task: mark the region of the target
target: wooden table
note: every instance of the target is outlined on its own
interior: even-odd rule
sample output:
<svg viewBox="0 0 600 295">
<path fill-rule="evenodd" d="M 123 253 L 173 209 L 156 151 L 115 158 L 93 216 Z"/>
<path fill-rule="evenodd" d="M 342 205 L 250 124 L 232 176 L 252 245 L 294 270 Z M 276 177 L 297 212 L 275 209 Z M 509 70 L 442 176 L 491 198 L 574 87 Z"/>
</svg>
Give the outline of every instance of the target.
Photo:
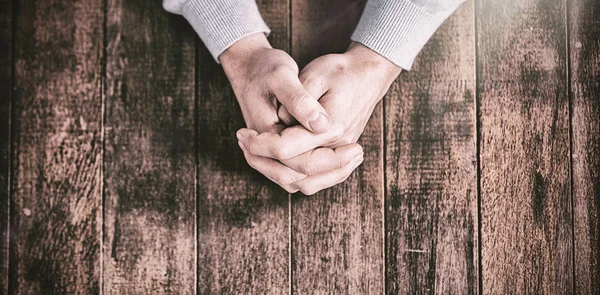
<svg viewBox="0 0 600 295">
<path fill-rule="evenodd" d="M 311 197 L 290 195 L 249 168 L 237 146 L 234 132 L 244 124 L 226 77 L 183 18 L 163 11 L 159 0 L 0 0 L 0 227 L 0 294 L 15 294 L 401 294 L 600 294 L 600 0 L 468 0 L 438 31 L 419 56 L 412 71 L 401 74 L 375 112 L 360 141 L 365 149 L 365 162 L 345 183 Z M 365 1 L 259 0 L 259 8 L 272 31 L 271 44 L 291 53 L 302 66 L 321 54 L 344 51 Z"/>
</svg>

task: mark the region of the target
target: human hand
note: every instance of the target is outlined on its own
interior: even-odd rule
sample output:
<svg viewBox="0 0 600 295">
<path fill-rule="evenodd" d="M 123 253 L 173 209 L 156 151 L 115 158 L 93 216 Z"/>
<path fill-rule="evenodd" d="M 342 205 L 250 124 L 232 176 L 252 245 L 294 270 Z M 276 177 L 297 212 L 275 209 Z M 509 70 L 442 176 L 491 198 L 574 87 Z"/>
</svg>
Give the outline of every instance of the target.
<svg viewBox="0 0 600 295">
<path fill-rule="evenodd" d="M 263 33 L 257 33 L 245 37 L 236 42 L 221 54 L 219 59 L 230 82 L 241 109 L 247 127 L 262 132 L 267 131 L 276 133 L 284 128 L 277 114 L 278 102 L 286 107 L 292 115 L 309 131 L 318 133 L 326 131 L 329 125 L 326 111 L 321 106 L 302 86 L 298 78 L 298 67 L 296 63 L 286 52 L 272 48 Z"/>
<path fill-rule="evenodd" d="M 263 34 L 255 34 L 243 38 L 235 43 L 219 57 L 226 74 L 229 79 L 242 111 L 244 119 L 248 127 L 260 132 L 270 132 L 277 133 L 285 128 L 277 115 L 277 111 L 279 103 L 286 106 L 301 123 L 310 131 L 323 132 L 329 127 L 326 113 L 316 99 L 310 96 L 303 88 L 298 77 L 298 68 L 294 60 L 285 52 L 272 48 Z M 289 192 L 295 192 L 299 190 L 295 183 L 306 184 L 317 187 L 320 183 L 347 171 L 352 171 L 355 167 L 358 158 L 362 159 L 362 148 L 357 144 L 352 144 L 334 149 L 322 148 L 311 151 L 285 162 L 286 166 L 277 161 L 255 157 L 244 151 L 246 159 L 250 165 L 281 186 Z M 316 121 L 311 118 L 318 117 Z"/>
<path fill-rule="evenodd" d="M 237 134 L 241 145 L 247 154 L 262 159 L 276 159 L 284 163 L 297 156 L 319 147 L 327 147 L 334 148 L 356 142 L 362 133 L 376 105 L 385 94 L 401 69 L 375 52 L 357 43 L 353 43 L 345 54 L 331 54 L 316 59 L 304 68 L 300 75 L 300 80 L 307 91 L 314 97 L 320 97 L 319 101 L 324 109 L 328 111 L 330 123 L 329 131 L 319 134 L 311 133 L 301 126 L 295 126 L 285 129 L 278 133 L 260 133 L 251 129 L 240 129 Z M 327 187 L 323 181 L 319 187 L 312 187 L 297 185 L 301 191 L 309 195 L 321 189 L 337 184 L 341 179 L 329 179 Z M 279 117 L 288 124 L 293 123 L 293 116 L 283 106 L 279 111 Z M 255 168 L 262 172 L 260 167 Z"/>
</svg>

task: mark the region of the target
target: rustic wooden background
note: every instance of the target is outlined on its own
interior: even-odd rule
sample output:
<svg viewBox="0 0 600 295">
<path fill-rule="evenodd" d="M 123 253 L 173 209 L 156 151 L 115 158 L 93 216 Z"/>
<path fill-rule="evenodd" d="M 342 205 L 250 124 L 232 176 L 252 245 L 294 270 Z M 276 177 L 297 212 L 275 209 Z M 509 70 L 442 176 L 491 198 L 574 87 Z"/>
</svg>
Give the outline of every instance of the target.
<svg viewBox="0 0 600 295">
<path fill-rule="evenodd" d="M 600 294 L 600 0 L 478 0 L 466 2 L 439 30 L 420 55 L 412 71 L 401 75 L 377 109 L 360 141 L 366 149 L 365 162 L 346 183 L 312 197 L 287 194 L 248 167 L 233 135 L 244 123 L 225 76 L 183 18 L 163 11 L 159 0 L 0 0 L 0 227 L 0 294 L 377 294 Z M 321 54 L 344 51 L 365 1 L 259 0 L 261 12 L 272 29 L 271 43 L 291 53 L 302 66 Z"/>
</svg>

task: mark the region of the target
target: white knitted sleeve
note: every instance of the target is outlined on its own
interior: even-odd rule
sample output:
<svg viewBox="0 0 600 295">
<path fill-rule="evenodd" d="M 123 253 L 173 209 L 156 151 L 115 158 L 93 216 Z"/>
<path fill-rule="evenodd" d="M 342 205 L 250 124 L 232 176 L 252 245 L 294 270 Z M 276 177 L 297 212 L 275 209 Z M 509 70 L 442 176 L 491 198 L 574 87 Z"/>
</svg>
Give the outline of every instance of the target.
<svg viewBox="0 0 600 295">
<path fill-rule="evenodd" d="M 217 62 L 221 53 L 238 40 L 248 35 L 261 32 L 268 36 L 270 30 L 263 20 L 259 12 L 256 2 L 253 0 L 163 0 L 163 7 L 170 12 L 183 15 L 192 26 Z"/>
<path fill-rule="evenodd" d="M 395 64 L 406 70 L 410 70 L 415 58 L 440 25 L 453 13 L 464 0 L 369 0 L 366 6 L 359 23 L 351 38 L 354 41 L 362 44 L 380 54 Z"/>
</svg>

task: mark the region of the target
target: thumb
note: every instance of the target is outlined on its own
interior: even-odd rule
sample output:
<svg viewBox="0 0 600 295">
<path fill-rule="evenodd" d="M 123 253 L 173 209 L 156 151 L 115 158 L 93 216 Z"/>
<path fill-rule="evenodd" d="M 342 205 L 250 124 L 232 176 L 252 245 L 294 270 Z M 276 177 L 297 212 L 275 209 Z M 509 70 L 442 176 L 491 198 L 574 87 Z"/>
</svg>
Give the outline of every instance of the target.
<svg viewBox="0 0 600 295">
<path fill-rule="evenodd" d="M 284 71 L 277 81 L 272 85 L 271 90 L 278 100 L 300 124 L 310 131 L 316 133 L 321 133 L 326 132 L 329 127 L 329 121 L 327 113 L 315 97 L 314 97 L 305 90 L 296 74 L 292 71 Z"/>
</svg>

